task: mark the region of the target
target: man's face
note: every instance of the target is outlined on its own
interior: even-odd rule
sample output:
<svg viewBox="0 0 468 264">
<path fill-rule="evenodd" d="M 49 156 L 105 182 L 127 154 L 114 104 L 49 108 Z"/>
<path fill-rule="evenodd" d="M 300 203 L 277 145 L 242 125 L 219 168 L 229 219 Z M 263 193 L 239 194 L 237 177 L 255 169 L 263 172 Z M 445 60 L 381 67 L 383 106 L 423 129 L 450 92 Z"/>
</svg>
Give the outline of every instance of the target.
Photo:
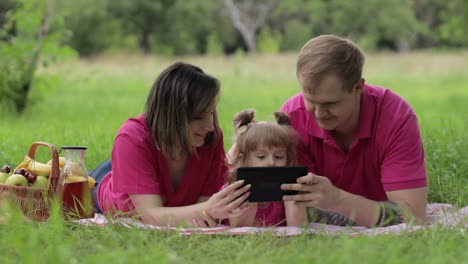
<svg viewBox="0 0 468 264">
<path fill-rule="evenodd" d="M 300 75 L 299 79 L 306 108 L 315 118 L 319 126 L 325 130 L 334 131 L 345 134 L 351 132 L 350 130 L 355 128 L 358 123 L 360 104 L 360 96 L 364 82 L 363 79 L 356 83 L 351 90 L 344 86 L 340 78 L 337 75 L 329 74 L 324 77 L 320 83 L 316 84 L 310 82 L 305 78 Z"/>
</svg>

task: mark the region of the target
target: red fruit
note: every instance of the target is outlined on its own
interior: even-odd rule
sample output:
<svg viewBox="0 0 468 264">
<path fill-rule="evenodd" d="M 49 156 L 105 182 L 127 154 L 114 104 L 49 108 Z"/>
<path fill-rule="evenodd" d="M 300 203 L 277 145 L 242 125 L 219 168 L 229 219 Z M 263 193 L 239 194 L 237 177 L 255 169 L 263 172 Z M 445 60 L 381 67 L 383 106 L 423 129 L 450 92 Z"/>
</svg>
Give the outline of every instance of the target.
<svg viewBox="0 0 468 264">
<path fill-rule="evenodd" d="M 3 165 L 1 169 L 1 173 L 2 172 L 9 174 L 11 171 L 11 169 L 9 165 Z"/>
<path fill-rule="evenodd" d="M 24 176 L 25 176 L 25 174 L 27 171 L 23 168 L 17 170 L 16 169 L 15 174 L 20 174 Z"/>
<path fill-rule="evenodd" d="M 32 184 L 33 183 L 37 180 L 37 176 L 32 173 L 28 172 L 25 172 L 24 176 L 25 176 L 28 181 L 28 182 Z"/>
</svg>

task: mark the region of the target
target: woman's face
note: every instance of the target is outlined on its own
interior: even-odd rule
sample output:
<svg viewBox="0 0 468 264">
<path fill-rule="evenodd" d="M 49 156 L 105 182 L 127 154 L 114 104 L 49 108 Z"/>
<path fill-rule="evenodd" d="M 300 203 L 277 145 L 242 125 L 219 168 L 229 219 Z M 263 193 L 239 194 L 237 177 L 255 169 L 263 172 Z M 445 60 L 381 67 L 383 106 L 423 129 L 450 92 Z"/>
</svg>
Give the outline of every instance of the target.
<svg viewBox="0 0 468 264">
<path fill-rule="evenodd" d="M 189 124 L 189 139 L 192 147 L 200 147 L 204 145 L 207 134 L 215 130 L 214 121 L 214 113 L 216 108 L 216 104 L 211 105 L 206 111 L 202 112 L 199 116 L 195 117 Z"/>
<path fill-rule="evenodd" d="M 262 146 L 253 151 L 247 156 L 245 161 L 245 165 L 249 167 L 266 167 L 287 166 L 287 152 L 286 148 L 282 147 L 270 147 Z"/>
</svg>

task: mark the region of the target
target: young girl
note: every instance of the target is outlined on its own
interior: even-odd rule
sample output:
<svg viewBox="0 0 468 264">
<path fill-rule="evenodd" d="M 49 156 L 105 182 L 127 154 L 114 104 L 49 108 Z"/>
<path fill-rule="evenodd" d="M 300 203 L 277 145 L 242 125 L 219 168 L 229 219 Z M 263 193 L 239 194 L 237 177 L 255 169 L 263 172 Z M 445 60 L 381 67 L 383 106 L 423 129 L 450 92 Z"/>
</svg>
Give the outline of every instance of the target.
<svg viewBox="0 0 468 264">
<path fill-rule="evenodd" d="M 235 138 L 235 154 L 228 155 L 228 162 L 231 167 L 227 177 L 227 182 L 231 183 L 235 181 L 237 168 L 242 167 L 290 166 L 295 164 L 296 158 L 297 135 L 290 126 L 289 117 L 285 114 L 279 111 L 274 113 L 277 123 L 271 122 L 254 122 L 254 110 L 249 109 L 240 112 L 235 115 L 233 122 L 236 135 Z M 229 224 L 234 227 L 239 226 L 257 226 L 262 227 L 283 225 L 294 226 L 302 226 L 307 224 L 307 212 L 305 207 L 295 205 L 294 202 L 260 202 L 259 203 L 249 202 L 249 207 L 244 213 L 239 216 L 229 218 Z"/>
</svg>

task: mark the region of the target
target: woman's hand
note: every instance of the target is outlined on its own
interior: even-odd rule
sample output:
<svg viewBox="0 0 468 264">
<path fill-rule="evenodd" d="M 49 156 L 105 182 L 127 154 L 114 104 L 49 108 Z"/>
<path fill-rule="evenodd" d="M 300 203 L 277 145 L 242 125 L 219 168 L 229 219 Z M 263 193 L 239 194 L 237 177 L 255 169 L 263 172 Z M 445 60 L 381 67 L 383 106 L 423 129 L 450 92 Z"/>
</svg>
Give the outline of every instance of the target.
<svg viewBox="0 0 468 264">
<path fill-rule="evenodd" d="M 241 181 L 237 181 L 231 184 L 225 188 L 211 196 L 208 201 L 205 202 L 205 212 L 215 219 L 224 219 L 238 216 L 243 214 L 248 207 L 246 200 L 250 194 L 249 190 L 251 185 L 242 186 L 244 182 L 242 179 Z"/>
<path fill-rule="evenodd" d="M 297 205 L 309 207 L 314 207 L 323 210 L 334 211 L 339 205 L 341 198 L 341 190 L 335 187 L 328 178 L 316 175 L 312 173 L 308 173 L 307 175 L 297 179 L 297 183 L 289 184 L 281 184 L 281 190 L 290 190 L 299 191 L 299 194 L 293 195 L 287 195 L 283 196 L 283 201 L 294 201 Z"/>
</svg>

